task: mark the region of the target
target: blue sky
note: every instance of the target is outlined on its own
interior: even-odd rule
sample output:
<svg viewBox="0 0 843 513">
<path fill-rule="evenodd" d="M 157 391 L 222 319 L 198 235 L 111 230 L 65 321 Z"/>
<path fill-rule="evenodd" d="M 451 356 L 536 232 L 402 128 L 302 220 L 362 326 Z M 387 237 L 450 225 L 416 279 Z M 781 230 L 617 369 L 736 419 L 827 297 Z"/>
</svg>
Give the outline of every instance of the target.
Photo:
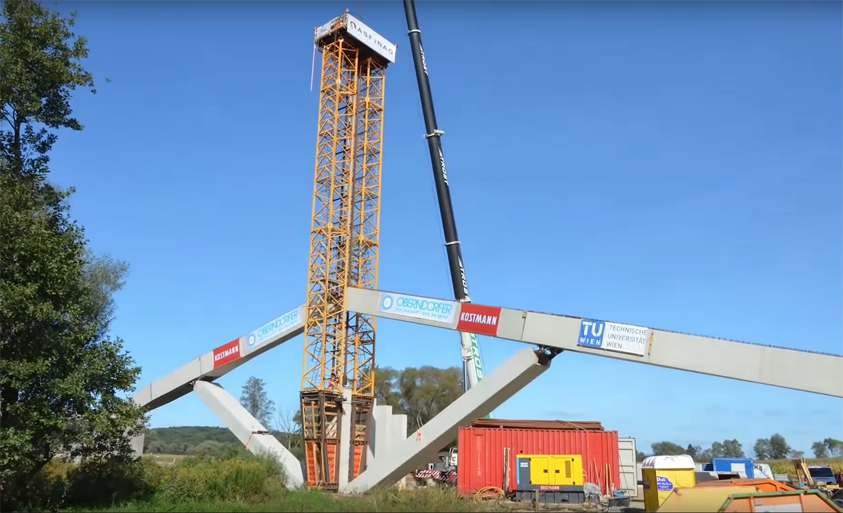
<svg viewBox="0 0 843 513">
<path fill-rule="evenodd" d="M 839 354 L 843 337 L 841 214 L 843 148 L 840 2 L 709 3 L 421 2 L 417 6 L 446 157 L 463 253 L 473 297 L 478 302 L 577 315 Z M 309 90 L 313 28 L 349 8 L 400 48 L 387 80 L 383 182 L 380 287 L 436 297 L 452 297 L 423 126 L 401 2 L 342 3 L 119 2 L 60 3 L 61 11 L 78 10 L 77 30 L 90 40 L 88 67 L 99 80 L 99 94 L 77 93 L 73 105 L 86 130 L 62 135 L 51 162 L 57 183 L 77 186 L 72 215 L 85 225 L 93 248 L 129 262 L 132 268 L 113 327 L 143 368 L 142 385 L 304 301 L 318 95 Z M 589 419 L 636 438 L 641 449 L 658 440 L 703 444 L 734 437 L 750 448 L 755 439 L 780 432 L 798 449 L 843 431 L 842 401 L 821 396 L 575 354 L 563 354 L 550 370 L 496 411 L 496 417 Z M 382 366 L 459 364 L 457 333 L 380 320 L 377 359 Z M 226 375 L 220 382 L 236 395 L 249 375 L 263 377 L 281 410 L 298 409 L 302 347 L 297 339 Z M 193 396 L 152 412 L 152 426 L 219 425 L 219 421 Z M 488 373 L 518 348 L 512 341 L 481 339 Z"/>
</svg>

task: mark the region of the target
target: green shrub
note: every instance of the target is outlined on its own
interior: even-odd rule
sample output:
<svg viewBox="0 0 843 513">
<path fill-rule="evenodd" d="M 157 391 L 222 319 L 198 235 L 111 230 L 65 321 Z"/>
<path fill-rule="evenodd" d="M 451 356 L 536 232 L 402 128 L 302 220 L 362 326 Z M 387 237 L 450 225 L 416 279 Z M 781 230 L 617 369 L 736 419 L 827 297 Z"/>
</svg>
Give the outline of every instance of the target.
<svg viewBox="0 0 843 513">
<path fill-rule="evenodd" d="M 67 490 L 66 474 L 74 467 L 71 463 L 63 460 L 56 459 L 46 465 L 31 480 L 16 479 L 4 484 L 6 488 L 3 492 L 3 499 L 2 510 L 27 512 L 32 511 L 55 511 L 62 506 Z"/>
<path fill-rule="evenodd" d="M 223 500 L 236 501 L 268 499 L 283 493 L 283 477 L 276 462 L 268 458 L 238 458 L 224 459 L 209 457 L 189 457 L 181 460 L 174 466 L 164 469 L 163 475 L 154 482 L 156 493 L 159 497 L 174 501 L 214 501 Z"/>
<path fill-rule="evenodd" d="M 144 500 L 149 498 L 154 494 L 155 490 L 149 479 L 157 473 L 161 467 L 146 459 L 130 460 L 97 459 L 86 461 L 67 473 L 67 491 L 64 504 L 71 506 L 108 506 L 134 500 Z"/>
</svg>

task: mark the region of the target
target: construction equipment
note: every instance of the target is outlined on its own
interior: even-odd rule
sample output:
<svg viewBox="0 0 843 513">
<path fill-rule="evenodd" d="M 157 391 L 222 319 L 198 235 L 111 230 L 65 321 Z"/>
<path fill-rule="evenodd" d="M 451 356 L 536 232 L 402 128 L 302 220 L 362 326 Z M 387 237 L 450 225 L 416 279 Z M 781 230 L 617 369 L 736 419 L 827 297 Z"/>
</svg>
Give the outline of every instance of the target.
<svg viewBox="0 0 843 513">
<path fill-rule="evenodd" d="M 514 500 L 526 502 L 535 501 L 541 503 L 585 503 L 585 482 L 583 470 L 582 455 L 531 455 L 519 454 L 516 459 L 516 485 L 514 493 Z"/>
<path fill-rule="evenodd" d="M 442 484 L 452 486 L 456 486 L 457 474 L 457 449 L 452 447 L 446 453 L 440 453 L 436 461 L 429 464 L 427 469 L 419 469 L 414 472 L 414 477 L 419 485 L 436 484 Z"/>
<path fill-rule="evenodd" d="M 314 29 L 314 46 L 321 54 L 321 69 L 312 215 L 304 331 L 304 347 L 301 389 L 301 409 L 307 484 L 337 490 L 340 481 L 356 477 L 365 465 L 368 419 L 374 400 L 375 317 L 346 311 L 346 287 L 377 288 L 385 69 L 395 58 L 395 46 L 347 12 Z M 352 425 L 345 430 L 351 436 L 347 469 L 341 469 L 339 456 L 344 422 Z M 350 407 L 343 416 L 343 391 L 350 391 Z"/>
<path fill-rule="evenodd" d="M 427 139 L 442 223 L 452 285 L 455 298 L 459 303 L 470 304 L 471 300 L 451 200 L 447 172 L 440 138 L 445 132 L 438 129 L 430 86 L 427 64 L 422 46 L 421 35 L 416 15 L 414 0 L 404 0 L 404 8 L 407 21 L 408 31 L 425 124 L 425 138 Z M 477 334 L 461 331 L 459 335 L 463 362 L 463 387 L 466 392 L 484 378 L 483 366 Z"/>
<path fill-rule="evenodd" d="M 815 484 L 804 458 L 799 458 L 793 460 L 796 475 L 797 487 L 813 487 Z"/>
<path fill-rule="evenodd" d="M 838 484 L 833 471 L 831 467 L 827 466 L 813 465 L 809 465 L 807 468 L 808 473 L 815 484 L 830 489 L 835 489 L 840 488 L 840 485 Z"/>
</svg>

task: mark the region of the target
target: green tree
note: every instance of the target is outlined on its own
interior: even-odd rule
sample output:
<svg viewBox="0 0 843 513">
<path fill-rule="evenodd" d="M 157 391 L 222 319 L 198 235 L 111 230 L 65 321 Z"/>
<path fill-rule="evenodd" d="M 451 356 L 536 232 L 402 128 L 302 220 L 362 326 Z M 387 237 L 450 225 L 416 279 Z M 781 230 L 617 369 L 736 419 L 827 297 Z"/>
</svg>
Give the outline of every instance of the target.
<svg viewBox="0 0 843 513">
<path fill-rule="evenodd" d="M 738 440 L 734 439 L 728 440 L 728 439 L 721 442 L 714 442 L 711 447 L 711 456 L 717 458 L 723 457 L 728 458 L 743 458 L 745 455 L 742 446 Z"/>
<path fill-rule="evenodd" d="M 777 433 L 770 437 L 770 459 L 783 459 L 787 458 L 792 449 L 788 444 L 783 436 Z"/>
<path fill-rule="evenodd" d="M 388 367 L 376 366 L 375 377 L 375 389 L 374 391 L 378 404 L 394 406 L 392 408 L 400 407 L 401 401 L 401 393 L 399 389 L 399 383 L 401 371 Z"/>
<path fill-rule="evenodd" d="M 813 442 L 811 450 L 816 458 L 829 458 L 829 453 L 828 446 L 822 441 Z"/>
<path fill-rule="evenodd" d="M 269 398 L 266 389 L 265 382 L 261 379 L 251 375 L 242 389 L 240 400 L 241 405 L 257 420 L 267 429 L 271 429 L 272 425 L 271 421 L 273 417 L 275 409 L 274 401 Z"/>
<path fill-rule="evenodd" d="M 753 451 L 756 459 L 761 460 L 767 460 L 772 459 L 772 448 L 771 444 L 770 439 L 766 438 L 757 439 L 753 447 Z"/>
<path fill-rule="evenodd" d="M 377 369 L 376 374 L 375 392 L 378 403 L 391 405 L 396 413 L 405 413 L 408 417 L 408 434 L 414 432 L 419 426 L 426 423 L 462 395 L 462 371 L 457 367 L 440 368 L 429 366 L 409 367 L 399 371 L 388 367 Z"/>
<path fill-rule="evenodd" d="M 697 462 L 697 459 L 703 452 L 702 448 L 698 445 L 688 444 L 684 452 L 690 456 Z"/>
<path fill-rule="evenodd" d="M 706 462 L 710 462 L 713 457 L 712 450 L 711 446 L 708 448 L 700 451 L 695 459 L 695 461 L 702 463 Z"/>
<path fill-rule="evenodd" d="M 685 449 L 681 446 L 675 443 L 667 441 L 652 443 L 651 446 L 652 454 L 657 456 L 664 455 L 678 455 L 685 454 Z"/>
<path fill-rule="evenodd" d="M 140 370 L 123 349 L 122 339 L 107 336 L 113 312 L 112 293 L 121 287 L 127 266 L 107 258 L 95 258 L 88 252 L 82 227 L 70 219 L 67 199 L 74 190 L 61 190 L 49 182 L 49 153 L 61 128 L 81 130 L 83 126 L 73 117 L 69 98 L 77 87 L 93 89 L 93 78 L 80 64 L 87 55 L 86 40 L 71 31 L 75 17 L 64 18 L 31 0 L 4 0 L 0 17 L 0 197 L 0 352 L 0 479 L 2 508 L 15 509 L 17 498 L 32 495 L 24 488 L 47 462 L 59 455 L 87 458 L 109 455 L 119 459 L 132 457 L 128 438 L 144 427 L 143 411 L 124 394 L 133 388 Z"/>
<path fill-rule="evenodd" d="M 829 455 L 833 457 L 843 457 L 843 441 L 831 438 L 825 438 L 822 443 L 826 446 Z"/>
</svg>

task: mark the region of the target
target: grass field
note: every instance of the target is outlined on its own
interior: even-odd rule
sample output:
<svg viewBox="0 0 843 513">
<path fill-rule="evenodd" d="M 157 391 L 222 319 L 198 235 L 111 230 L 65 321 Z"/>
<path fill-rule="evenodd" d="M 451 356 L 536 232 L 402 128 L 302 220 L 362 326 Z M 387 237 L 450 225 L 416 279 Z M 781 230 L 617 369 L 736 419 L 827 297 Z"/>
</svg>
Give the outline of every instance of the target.
<svg viewBox="0 0 843 513">
<path fill-rule="evenodd" d="M 760 463 L 768 463 L 774 473 L 785 474 L 789 474 L 791 475 L 795 473 L 793 460 L 772 460 Z M 843 458 L 827 458 L 825 459 L 806 459 L 807 465 L 819 465 L 830 466 L 835 473 L 839 472 L 843 472 Z"/>
<path fill-rule="evenodd" d="M 129 513 L 140 512 L 325 512 L 475 512 L 518 511 L 502 504 L 490 502 L 479 503 L 470 499 L 458 498 L 453 490 L 437 488 L 425 488 L 423 489 L 386 492 L 387 491 L 356 497 L 340 497 L 319 491 L 292 492 L 281 494 L 277 498 L 257 501 L 171 501 L 159 499 L 129 503 L 118 507 L 104 507 L 98 510 L 86 509 L 84 511 L 121 512 Z M 82 511 L 70 509 L 65 511 Z"/>
<path fill-rule="evenodd" d="M 47 498 L 30 509 L 36 511 L 57 510 L 71 512 L 87 511 L 138 512 L 292 512 L 297 511 L 330 512 L 429 512 L 440 511 L 463 512 L 526 511 L 525 507 L 506 502 L 475 502 L 472 497 L 458 497 L 453 488 L 424 487 L 419 489 L 400 490 L 393 488 L 377 491 L 361 496 L 346 497 L 319 491 L 287 491 L 283 484 L 283 476 L 276 462 L 270 459 L 251 457 L 220 458 L 155 455 L 145 457 L 135 463 L 119 466 L 100 464 L 78 467 L 57 461 L 42 478 L 41 488 Z M 794 474 L 793 465 L 790 460 L 768 462 L 775 473 Z M 822 460 L 809 460 L 809 464 L 823 464 L 831 466 L 835 472 L 843 471 L 843 458 Z"/>
</svg>

